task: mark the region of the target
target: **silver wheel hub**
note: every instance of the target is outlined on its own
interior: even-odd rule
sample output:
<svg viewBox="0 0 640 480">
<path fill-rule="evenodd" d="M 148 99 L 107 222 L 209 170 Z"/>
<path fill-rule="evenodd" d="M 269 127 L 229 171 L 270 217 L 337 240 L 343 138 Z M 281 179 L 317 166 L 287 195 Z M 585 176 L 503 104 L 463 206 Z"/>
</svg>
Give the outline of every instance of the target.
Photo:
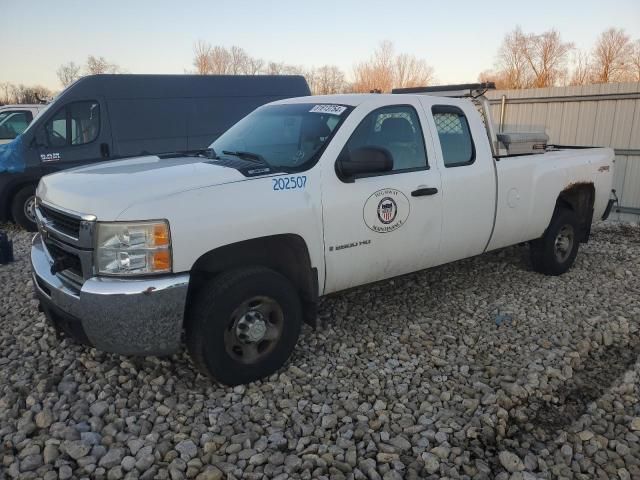
<svg viewBox="0 0 640 480">
<path fill-rule="evenodd" d="M 565 262 L 571 254 L 575 239 L 574 230 L 571 225 L 565 225 L 560 230 L 554 241 L 554 253 L 558 262 Z"/>
<path fill-rule="evenodd" d="M 27 200 L 24 205 L 24 211 L 25 215 L 30 221 L 34 222 L 36 221 L 35 208 L 35 196 L 30 196 Z"/>
<path fill-rule="evenodd" d="M 236 334 L 239 340 L 244 344 L 259 342 L 263 339 L 266 333 L 267 329 L 263 314 L 255 309 L 246 313 L 238 322 L 236 329 Z"/>
</svg>

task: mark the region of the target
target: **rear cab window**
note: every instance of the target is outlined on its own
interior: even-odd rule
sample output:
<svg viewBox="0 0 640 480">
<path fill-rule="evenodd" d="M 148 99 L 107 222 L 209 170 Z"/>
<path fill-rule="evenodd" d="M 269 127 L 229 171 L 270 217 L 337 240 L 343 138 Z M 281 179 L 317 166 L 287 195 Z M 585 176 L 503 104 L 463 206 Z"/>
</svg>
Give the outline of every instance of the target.
<svg viewBox="0 0 640 480">
<path fill-rule="evenodd" d="M 432 113 L 439 139 L 442 152 L 443 160 L 445 167 L 454 167 L 470 165 L 475 162 L 475 147 L 466 116 L 460 108 L 454 106 L 444 105 L 437 105 L 432 107 Z"/>
</svg>

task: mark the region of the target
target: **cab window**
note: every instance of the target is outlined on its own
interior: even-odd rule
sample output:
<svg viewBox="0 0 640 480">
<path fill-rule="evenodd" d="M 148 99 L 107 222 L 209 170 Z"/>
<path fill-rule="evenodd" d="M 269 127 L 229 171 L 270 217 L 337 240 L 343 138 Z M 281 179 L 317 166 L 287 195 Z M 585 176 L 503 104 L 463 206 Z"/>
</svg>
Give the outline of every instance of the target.
<svg viewBox="0 0 640 480">
<path fill-rule="evenodd" d="M 72 103 L 60 109 L 56 113 L 45 125 L 45 131 L 47 138 L 49 147 L 62 147 L 72 145 L 81 145 L 91 143 L 97 138 L 100 127 L 100 110 L 98 102 L 92 101 L 81 101 Z"/>
<path fill-rule="evenodd" d="M 30 111 L 8 111 L 0 113 L 0 140 L 11 140 L 22 134 L 34 117 Z"/>
<path fill-rule="evenodd" d="M 357 127 L 345 147 L 350 152 L 363 147 L 378 147 L 387 149 L 393 157 L 393 172 L 409 171 L 417 169 L 424 169 L 428 166 L 423 134 L 417 113 L 413 107 L 406 105 L 397 105 L 378 109 L 368 114 Z"/>
<path fill-rule="evenodd" d="M 452 167 L 468 165 L 473 163 L 475 159 L 475 149 L 468 122 L 465 115 L 459 108 L 451 106 L 433 106 L 432 112 L 442 151 L 443 159 L 445 167 Z"/>
</svg>

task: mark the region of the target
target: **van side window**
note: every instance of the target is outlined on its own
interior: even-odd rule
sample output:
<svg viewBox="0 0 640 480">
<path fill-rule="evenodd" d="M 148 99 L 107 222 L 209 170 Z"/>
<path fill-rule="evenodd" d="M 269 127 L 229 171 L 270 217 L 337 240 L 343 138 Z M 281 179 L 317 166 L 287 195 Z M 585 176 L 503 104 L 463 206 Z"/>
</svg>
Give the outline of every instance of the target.
<svg viewBox="0 0 640 480">
<path fill-rule="evenodd" d="M 445 167 L 451 167 L 469 165 L 473 163 L 475 159 L 475 148 L 466 117 L 463 112 L 459 108 L 451 106 L 433 106 L 432 112 L 440 142 Z"/>
<path fill-rule="evenodd" d="M 45 125 L 45 130 L 48 141 L 49 147 L 61 147 L 71 145 L 82 145 L 92 142 L 97 138 L 100 127 L 100 113 L 99 104 L 94 101 L 81 101 L 72 103 L 60 109 Z"/>
<path fill-rule="evenodd" d="M 64 108 L 56 113 L 45 125 L 45 129 L 48 141 L 48 145 L 51 147 L 58 147 L 65 146 L 67 142 L 66 139 L 67 136 L 66 131 L 66 109 Z"/>
<path fill-rule="evenodd" d="M 417 114 L 413 107 L 405 105 L 397 105 L 378 109 L 368 114 L 357 127 L 344 147 L 350 152 L 359 148 L 372 146 L 385 148 L 392 154 L 394 163 L 393 172 L 423 168 L 428 166 L 423 134 Z"/>
</svg>

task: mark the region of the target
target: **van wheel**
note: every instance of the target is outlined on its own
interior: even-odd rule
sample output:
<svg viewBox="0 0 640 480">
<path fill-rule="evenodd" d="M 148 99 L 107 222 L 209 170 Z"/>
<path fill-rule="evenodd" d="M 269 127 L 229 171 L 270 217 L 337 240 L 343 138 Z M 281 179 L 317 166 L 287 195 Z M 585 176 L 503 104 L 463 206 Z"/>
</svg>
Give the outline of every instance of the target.
<svg viewBox="0 0 640 480">
<path fill-rule="evenodd" d="M 574 263 L 578 251 L 579 243 L 578 234 L 579 228 L 577 216 L 573 211 L 565 208 L 557 208 L 549 226 L 542 237 L 530 243 L 530 253 L 532 266 L 535 271 L 548 275 L 559 275 L 566 272 Z"/>
<path fill-rule="evenodd" d="M 248 383 L 272 374 L 286 362 L 294 348 L 301 330 L 302 310 L 300 299 L 293 285 L 279 273 L 264 267 L 251 267 L 226 272 L 207 282 L 198 290 L 187 320 L 186 340 L 193 362 L 201 372 L 226 385 L 235 385 Z"/>
<path fill-rule="evenodd" d="M 37 228 L 35 214 L 35 186 L 31 185 L 23 187 L 14 195 L 11 206 L 11 212 L 14 222 L 28 231 L 33 232 L 37 231 Z"/>
</svg>

